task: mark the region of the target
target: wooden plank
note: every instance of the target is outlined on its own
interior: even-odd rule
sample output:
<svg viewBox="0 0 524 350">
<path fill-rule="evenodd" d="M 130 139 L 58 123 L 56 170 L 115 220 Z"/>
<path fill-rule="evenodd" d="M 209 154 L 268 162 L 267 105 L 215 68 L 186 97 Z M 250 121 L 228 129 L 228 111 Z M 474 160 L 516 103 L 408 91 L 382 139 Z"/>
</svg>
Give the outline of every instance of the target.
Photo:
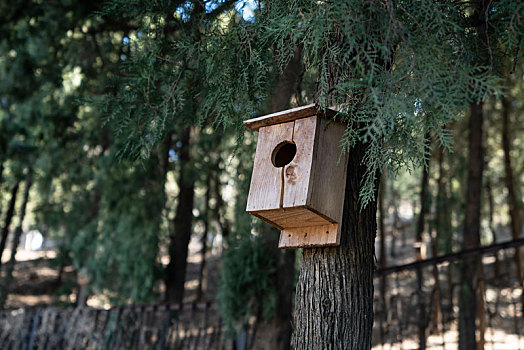
<svg viewBox="0 0 524 350">
<path fill-rule="evenodd" d="M 284 141 L 291 141 L 293 136 L 293 130 L 294 122 L 290 122 L 268 127 L 264 127 L 260 129 L 253 169 L 246 210 L 249 212 L 260 210 L 275 209 L 280 207 L 282 192 L 282 168 L 277 168 L 272 164 L 271 159 L 272 152 L 278 144 Z"/>
<path fill-rule="evenodd" d="M 293 139 L 297 148 L 297 152 L 292 162 L 284 167 L 284 173 L 283 208 L 303 206 L 307 204 L 308 188 L 310 182 L 316 127 L 320 118 L 316 116 L 299 119 L 295 121 Z"/>
<path fill-rule="evenodd" d="M 341 155 L 341 151 L 340 142 L 345 131 L 345 125 L 341 123 L 333 122 L 328 123 L 325 119 L 320 118 L 313 158 L 310 183 L 308 189 L 308 197 L 307 206 L 340 224 L 342 220 L 342 216 L 346 183 L 346 173 L 347 169 L 348 153 Z"/>
<path fill-rule="evenodd" d="M 330 224 L 328 225 L 297 228 L 285 229 L 281 231 L 279 243 L 279 248 L 285 249 L 298 248 L 309 248 L 318 247 L 335 246 L 340 244 L 340 224 Z"/>
<path fill-rule="evenodd" d="M 285 208 L 272 210 L 254 211 L 250 211 L 251 214 L 258 217 L 276 227 L 282 229 L 301 227 L 320 226 L 334 223 L 326 218 L 305 207 L 295 207 L 293 208 Z"/>
<path fill-rule="evenodd" d="M 251 130 L 256 131 L 265 126 L 277 124 L 296 120 L 297 119 L 312 116 L 317 114 L 323 116 L 327 118 L 332 118 L 336 115 L 336 111 L 330 108 L 323 110 L 316 104 L 312 104 L 303 106 L 279 112 L 251 119 L 244 121 L 244 125 Z"/>
</svg>

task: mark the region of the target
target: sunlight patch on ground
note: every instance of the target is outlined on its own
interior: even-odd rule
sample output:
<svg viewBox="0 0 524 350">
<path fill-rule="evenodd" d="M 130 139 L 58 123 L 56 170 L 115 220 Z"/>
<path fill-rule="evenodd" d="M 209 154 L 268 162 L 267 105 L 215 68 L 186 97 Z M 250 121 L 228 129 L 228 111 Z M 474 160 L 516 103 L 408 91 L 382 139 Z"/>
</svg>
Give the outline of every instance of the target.
<svg viewBox="0 0 524 350">
<path fill-rule="evenodd" d="M 17 262 L 33 260 L 41 258 L 50 259 L 56 258 L 57 254 L 55 250 L 42 250 L 38 251 L 24 250 L 18 250 L 16 257 Z M 2 262 L 7 262 L 10 257 L 10 249 L 6 248 L 2 256 Z"/>
<path fill-rule="evenodd" d="M 515 334 L 510 334 L 498 329 L 487 329 L 485 336 L 485 344 L 484 349 L 489 350 L 509 350 L 524 349 L 524 336 L 519 336 Z M 458 339 L 458 333 L 456 325 L 454 325 L 453 329 L 445 332 L 443 337 L 440 335 L 430 335 L 427 339 L 427 350 L 456 350 L 458 347 L 457 343 Z M 375 345 L 372 349 L 375 350 L 414 350 L 419 348 L 417 338 L 410 338 L 394 344 Z"/>
</svg>

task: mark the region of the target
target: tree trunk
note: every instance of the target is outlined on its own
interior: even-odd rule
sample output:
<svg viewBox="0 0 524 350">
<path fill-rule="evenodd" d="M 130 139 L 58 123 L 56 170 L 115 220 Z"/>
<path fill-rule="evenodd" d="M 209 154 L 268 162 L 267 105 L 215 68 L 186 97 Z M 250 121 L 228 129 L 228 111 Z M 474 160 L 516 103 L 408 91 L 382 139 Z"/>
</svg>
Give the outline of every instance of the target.
<svg viewBox="0 0 524 350">
<path fill-rule="evenodd" d="M 416 231 L 415 238 L 417 243 L 423 243 L 423 234 L 425 227 L 425 216 L 428 214 L 429 206 L 428 189 L 429 181 L 430 163 L 431 159 L 428 159 L 426 166 L 422 170 L 421 188 L 420 197 L 420 212 L 417 221 Z M 429 142 L 430 135 L 426 133 L 425 140 L 426 147 L 429 147 L 430 140 Z"/>
<path fill-rule="evenodd" d="M 3 175 L 4 167 L 4 163 L 2 160 L 0 163 L 0 189 L 3 182 Z M 0 201 L 0 216 L 1 218 L 2 210 L 2 201 Z"/>
<path fill-rule="evenodd" d="M 221 191 L 220 172 L 221 174 L 220 162 L 223 160 L 219 153 L 218 159 L 215 166 L 215 170 L 213 173 L 213 184 L 214 196 L 216 203 L 214 210 L 214 215 L 219 226 L 223 238 L 226 238 L 229 234 L 229 224 L 225 214 L 226 210 L 226 206 L 223 199 Z"/>
<path fill-rule="evenodd" d="M 366 149 L 365 144 L 357 143 L 349 153 L 348 167 L 342 225 L 341 245 L 336 247 L 304 249 L 302 255 L 302 263 L 297 287 L 294 320 L 295 328 L 292 341 L 293 349 L 370 349 L 373 320 L 373 283 L 374 261 L 374 242 L 377 228 L 376 219 L 377 200 L 368 204 L 366 208 L 361 208 L 359 197 L 362 182 L 366 169 L 363 159 Z"/>
<path fill-rule="evenodd" d="M 197 293 L 196 301 L 201 301 L 203 296 L 204 273 L 206 265 L 207 243 L 207 238 L 209 231 L 209 222 L 211 218 L 210 213 L 210 198 L 211 174 L 206 175 L 206 189 L 204 201 L 205 201 L 204 206 L 205 206 L 204 213 L 204 228 L 201 239 L 202 243 L 201 254 L 201 262 L 199 270 Z"/>
<path fill-rule="evenodd" d="M 492 238 L 492 244 L 494 244 L 498 242 L 497 234 L 496 231 L 494 223 L 494 212 L 495 208 L 492 184 L 491 180 L 488 178 L 486 181 L 485 190 L 486 188 L 486 194 L 488 201 L 488 225 L 491 232 Z"/>
<path fill-rule="evenodd" d="M 11 191 L 11 196 L 5 218 L 4 223 L 2 230 L 0 242 L 0 269 L 2 265 L 1 258 L 3 254 L 6 244 L 9 233 L 9 228 L 14 214 L 16 202 L 16 198 L 18 193 L 20 181 L 18 180 L 13 187 Z"/>
<path fill-rule="evenodd" d="M 13 273 L 16 261 L 16 255 L 20 240 L 23 230 L 23 224 L 26 212 L 26 209 L 29 198 L 30 189 L 33 183 L 32 173 L 32 169 L 30 169 L 26 181 L 22 205 L 20 214 L 19 219 L 19 223 L 15 233 L 11 250 L 10 258 L 8 262 L 7 269 L 7 273 L 4 279 L 0 296 L 0 310 L 3 310 L 9 293 L 9 288 L 13 278 Z"/>
<path fill-rule="evenodd" d="M 166 268 L 165 282 L 166 290 L 165 301 L 171 303 L 180 303 L 183 301 L 187 262 L 188 250 L 192 229 L 194 193 L 195 181 L 193 174 L 191 174 L 190 135 L 191 130 L 189 126 L 182 130 L 179 140 L 181 144 L 178 154 L 178 159 L 180 166 L 179 188 L 178 203 L 172 229 L 169 250 L 170 261 Z"/>
<path fill-rule="evenodd" d="M 465 216 L 463 230 L 463 249 L 474 249 L 479 247 L 480 243 L 480 225 L 481 205 L 482 179 L 484 163 L 483 150 L 483 104 L 473 103 L 470 107 L 468 157 L 467 186 Z M 477 349 L 477 343 L 475 334 L 476 326 L 475 322 L 477 306 L 477 298 L 476 298 L 480 259 L 477 256 L 464 259 L 461 268 L 461 283 L 459 301 L 459 349 L 464 350 Z"/>
<path fill-rule="evenodd" d="M 384 269 L 387 265 L 387 257 L 385 241 L 386 234 L 385 231 L 385 221 L 386 211 L 384 207 L 384 201 L 386 185 L 386 178 L 385 174 L 382 174 L 378 195 L 378 201 L 379 221 L 378 219 L 380 249 L 379 254 L 379 268 Z M 382 319 L 386 321 L 386 329 L 384 329 L 382 322 L 380 326 L 381 343 L 384 345 L 385 337 L 388 333 L 387 321 L 388 309 L 386 293 L 387 289 L 387 275 L 381 275 L 380 284 L 380 299 L 382 315 Z"/>
<path fill-rule="evenodd" d="M 422 170 L 421 188 L 420 195 L 420 210 L 417 222 L 415 235 L 416 245 L 416 259 L 420 261 L 425 258 L 425 243 L 423 237 L 425 226 L 425 217 L 429 209 L 428 188 L 429 182 L 430 160 Z M 422 267 L 417 267 L 416 273 L 417 279 L 417 292 L 418 304 L 420 312 L 420 316 L 418 320 L 418 327 L 419 349 L 424 350 L 426 349 L 426 305 L 423 290 L 423 281 L 424 276 Z M 430 140 L 429 142 L 430 135 L 426 133 L 425 137 L 426 141 L 425 142 L 426 147 L 429 147 Z"/>
<path fill-rule="evenodd" d="M 399 234 L 400 220 L 398 208 L 399 203 L 398 202 L 398 194 L 394 186 L 394 181 L 391 181 L 391 189 L 390 193 L 391 195 L 390 206 L 393 206 L 393 219 L 392 238 L 390 248 L 390 253 L 391 257 L 396 257 L 397 255 L 396 247 L 398 234 Z M 403 243 L 405 246 L 405 241 Z"/>
<path fill-rule="evenodd" d="M 512 238 L 516 239 L 520 238 L 520 228 L 519 205 L 516 192 L 510 153 L 511 147 L 510 122 L 511 103 L 504 95 L 501 99 L 503 109 L 502 114 L 503 120 L 502 139 L 502 143 L 504 154 L 505 182 L 508 192 L 508 198 L 509 212 L 511 219 L 511 226 Z M 517 276 L 521 286 L 523 285 L 522 263 L 521 260 L 520 248 L 516 247 L 515 250 L 515 260 Z"/>
<path fill-rule="evenodd" d="M 439 173 L 437 183 L 438 188 L 437 192 L 435 222 L 436 223 L 434 233 L 432 236 L 432 256 L 435 257 L 439 255 L 440 245 L 440 241 L 449 234 L 445 228 L 444 230 L 443 217 L 445 207 L 446 191 L 444 171 L 444 152 L 442 148 L 439 148 L 438 157 Z M 433 305 L 434 305 L 432 317 L 432 333 L 440 333 L 442 330 L 441 326 L 442 322 L 441 288 L 440 286 L 438 266 L 434 264 L 433 269 L 433 275 L 435 283 L 433 291 Z"/>
<path fill-rule="evenodd" d="M 265 253 L 272 257 L 273 265 L 275 269 L 275 274 L 274 278 L 276 293 L 276 314 L 274 318 L 266 323 L 259 318 L 257 328 L 258 328 L 254 346 L 256 349 L 279 350 L 286 350 L 290 348 L 290 344 L 292 331 L 292 318 L 295 265 L 295 250 L 282 250 L 278 248 L 278 244 L 280 231 L 264 223 L 262 227 L 262 233 L 264 237 L 264 247 Z M 271 112 L 277 112 L 289 108 L 291 99 L 296 90 L 301 75 L 304 69 L 302 63 L 302 50 L 300 46 L 294 49 L 294 56 L 286 66 L 281 75 L 276 81 L 273 90 L 273 95 L 271 101 Z"/>
</svg>

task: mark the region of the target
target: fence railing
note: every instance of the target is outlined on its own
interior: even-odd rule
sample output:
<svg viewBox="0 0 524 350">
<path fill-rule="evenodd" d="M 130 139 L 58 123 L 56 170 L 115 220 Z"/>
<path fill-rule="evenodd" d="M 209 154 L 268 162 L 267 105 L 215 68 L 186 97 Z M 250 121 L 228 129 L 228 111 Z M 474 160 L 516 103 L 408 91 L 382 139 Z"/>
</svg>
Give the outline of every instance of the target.
<svg viewBox="0 0 524 350">
<path fill-rule="evenodd" d="M 378 270 L 375 276 L 375 310 L 374 341 L 375 347 L 389 349 L 456 349 L 458 337 L 458 297 L 460 286 L 459 266 L 464 260 L 474 256 L 481 259 L 478 285 L 482 285 L 481 296 L 484 313 L 476 333 L 484 339 L 486 348 L 524 349 L 523 287 L 517 273 L 515 254 L 517 247 L 524 246 L 524 239 L 508 242 Z M 154 305 L 115 307 L 109 310 L 87 308 L 36 307 L 8 310 L 0 312 L 0 349 L 233 349 L 239 346 L 225 336 L 225 331 L 219 317 L 216 302 L 175 305 Z"/>
<path fill-rule="evenodd" d="M 179 305 L 131 306 L 114 308 L 107 310 L 84 308 L 41 307 L 7 310 L 0 314 L 0 349 L 7 349 L 196 349 L 233 349 L 233 343 L 225 337 L 215 303 L 193 303 Z"/>
<path fill-rule="evenodd" d="M 376 348 L 415 349 L 456 349 L 458 342 L 459 296 L 461 287 L 460 265 L 467 259 L 477 258 L 479 271 L 471 271 L 470 277 L 476 279 L 474 284 L 477 288 L 477 324 L 476 334 L 478 343 L 483 343 L 485 349 L 524 349 L 524 313 L 522 277 L 519 277 L 516 255 L 519 247 L 524 245 L 524 238 L 507 242 L 432 258 L 407 264 L 380 269 L 375 274 L 375 308 L 374 342 Z"/>
</svg>

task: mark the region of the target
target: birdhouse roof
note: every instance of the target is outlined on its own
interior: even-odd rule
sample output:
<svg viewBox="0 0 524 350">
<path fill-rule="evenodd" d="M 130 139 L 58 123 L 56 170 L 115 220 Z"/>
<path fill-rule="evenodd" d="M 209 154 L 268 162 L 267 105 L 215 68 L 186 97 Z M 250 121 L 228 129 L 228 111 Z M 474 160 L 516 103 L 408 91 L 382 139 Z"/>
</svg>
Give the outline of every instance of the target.
<svg viewBox="0 0 524 350">
<path fill-rule="evenodd" d="M 328 118 L 333 118 L 337 114 L 336 110 L 328 108 L 322 109 L 316 104 L 311 104 L 309 105 L 303 106 L 255 118 L 244 121 L 244 125 L 248 128 L 254 131 L 258 131 L 259 128 L 266 126 L 278 124 L 295 120 L 301 118 L 303 118 L 315 115 L 319 115 Z"/>
</svg>

